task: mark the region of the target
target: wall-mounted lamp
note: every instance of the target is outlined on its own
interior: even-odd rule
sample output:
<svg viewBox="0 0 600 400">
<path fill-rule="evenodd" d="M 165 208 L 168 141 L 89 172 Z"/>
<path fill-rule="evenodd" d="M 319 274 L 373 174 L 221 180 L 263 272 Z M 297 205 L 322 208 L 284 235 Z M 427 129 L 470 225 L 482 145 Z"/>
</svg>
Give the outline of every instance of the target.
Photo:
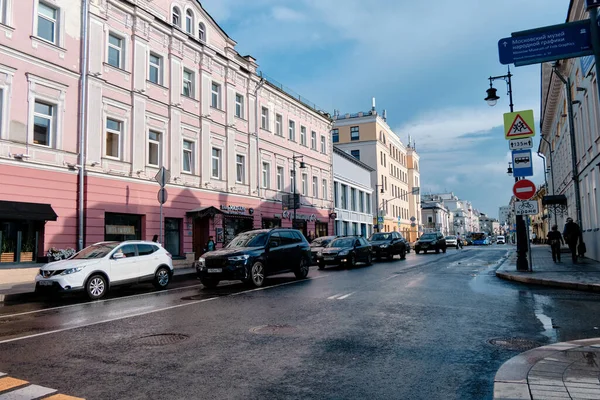
<svg viewBox="0 0 600 400">
<path fill-rule="evenodd" d="M 89 164 L 93 167 L 94 167 L 100 164 L 98 161 L 94 161 Z"/>
</svg>

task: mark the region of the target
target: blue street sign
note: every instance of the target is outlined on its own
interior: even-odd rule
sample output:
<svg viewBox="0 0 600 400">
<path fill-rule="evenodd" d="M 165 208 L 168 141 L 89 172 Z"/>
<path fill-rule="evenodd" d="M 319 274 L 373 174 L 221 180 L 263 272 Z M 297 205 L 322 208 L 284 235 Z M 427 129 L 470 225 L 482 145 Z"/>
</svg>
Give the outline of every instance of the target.
<svg viewBox="0 0 600 400">
<path fill-rule="evenodd" d="M 520 66 L 568 58 L 580 57 L 593 54 L 590 29 L 590 19 L 513 33 L 511 37 L 502 39 L 498 43 L 500 64 L 513 64 Z"/>
<path fill-rule="evenodd" d="M 588 9 L 594 7 L 600 7 L 600 0 L 586 0 L 586 9 Z"/>
<path fill-rule="evenodd" d="M 378 224 L 383 224 L 384 220 L 384 218 L 380 216 L 379 218 L 378 216 Z"/>
<path fill-rule="evenodd" d="M 532 153 L 530 149 L 526 150 L 512 150 L 513 174 L 514 177 L 526 177 L 533 176 Z"/>
</svg>

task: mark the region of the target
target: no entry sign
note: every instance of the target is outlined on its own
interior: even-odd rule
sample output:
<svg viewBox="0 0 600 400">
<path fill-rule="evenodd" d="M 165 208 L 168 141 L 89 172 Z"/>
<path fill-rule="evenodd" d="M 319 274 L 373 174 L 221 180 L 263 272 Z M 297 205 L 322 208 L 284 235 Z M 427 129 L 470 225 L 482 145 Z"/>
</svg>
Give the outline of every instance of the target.
<svg viewBox="0 0 600 400">
<path fill-rule="evenodd" d="M 517 199 L 524 201 L 531 199 L 534 195 L 536 191 L 535 184 L 529 180 L 523 179 L 516 182 L 513 187 L 513 193 Z"/>
</svg>

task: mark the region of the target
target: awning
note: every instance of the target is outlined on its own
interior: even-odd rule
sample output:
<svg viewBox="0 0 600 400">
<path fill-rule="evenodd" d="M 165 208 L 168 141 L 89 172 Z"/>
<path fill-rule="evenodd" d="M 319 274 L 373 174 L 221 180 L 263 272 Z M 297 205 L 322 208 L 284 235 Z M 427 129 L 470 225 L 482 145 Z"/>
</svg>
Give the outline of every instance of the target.
<svg viewBox="0 0 600 400">
<path fill-rule="evenodd" d="M 222 211 L 217 208 L 213 206 L 208 206 L 206 207 L 202 207 L 188 211 L 186 212 L 186 216 L 193 218 L 200 218 L 200 219 L 208 216 L 210 217 L 214 217 L 214 215 L 219 214 L 224 214 Z"/>
<path fill-rule="evenodd" d="M 58 217 L 54 210 L 52 208 L 50 204 L 31 203 L 8 201 L 0 201 L 0 218 L 4 219 L 21 220 L 48 221 L 56 221 Z"/>
<path fill-rule="evenodd" d="M 544 196 L 542 199 L 542 205 L 562 205 L 566 206 L 567 204 L 567 199 L 565 195 L 550 195 L 548 196 Z"/>
</svg>

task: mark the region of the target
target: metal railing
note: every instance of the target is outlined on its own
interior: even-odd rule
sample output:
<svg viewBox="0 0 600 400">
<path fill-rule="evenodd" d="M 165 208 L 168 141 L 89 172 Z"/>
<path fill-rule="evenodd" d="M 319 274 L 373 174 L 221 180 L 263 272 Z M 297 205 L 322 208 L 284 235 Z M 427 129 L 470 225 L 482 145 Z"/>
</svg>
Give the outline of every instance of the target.
<svg viewBox="0 0 600 400">
<path fill-rule="evenodd" d="M 316 111 L 322 113 L 327 114 L 329 113 L 308 99 L 302 96 L 290 88 L 282 84 L 273 78 L 267 75 L 260 71 L 259 74 L 262 78 L 272 86 L 278 89 L 292 97 L 308 107 Z"/>
</svg>

